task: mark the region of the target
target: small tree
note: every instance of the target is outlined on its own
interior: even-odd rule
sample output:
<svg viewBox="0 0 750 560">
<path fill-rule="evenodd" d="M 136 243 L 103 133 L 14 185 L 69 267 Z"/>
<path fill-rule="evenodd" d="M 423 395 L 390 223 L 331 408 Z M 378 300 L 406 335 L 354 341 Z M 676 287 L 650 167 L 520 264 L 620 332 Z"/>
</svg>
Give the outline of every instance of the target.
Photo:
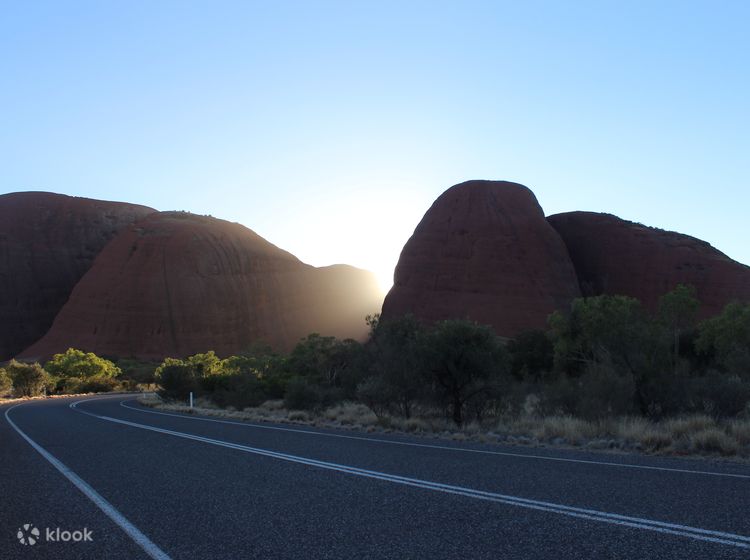
<svg viewBox="0 0 750 560">
<path fill-rule="evenodd" d="M 37 363 L 29 364 L 21 363 L 13 360 L 7 365 L 6 370 L 12 381 L 13 385 L 13 394 L 18 397 L 29 397 L 41 395 L 46 387 L 51 381 L 49 374 Z"/>
<path fill-rule="evenodd" d="M 673 369 L 676 376 L 679 362 L 680 350 L 680 338 L 682 333 L 695 325 L 700 303 L 696 296 L 696 287 L 679 284 L 675 289 L 660 298 L 658 311 L 659 319 L 671 333 L 673 338 L 673 351 L 672 355 Z"/>
<path fill-rule="evenodd" d="M 338 340 L 334 337 L 320 335 L 313 333 L 302 339 L 294 348 L 285 364 L 290 380 L 297 377 L 305 381 L 309 386 L 318 388 L 323 402 L 328 403 L 348 397 L 354 397 L 357 385 L 359 381 L 362 358 L 362 345 L 353 339 Z M 301 387 L 301 383 L 297 383 L 296 388 Z"/>
<path fill-rule="evenodd" d="M 92 377 L 113 378 L 119 376 L 121 371 L 114 363 L 98 356 L 92 352 L 87 353 L 77 349 L 69 348 L 66 352 L 59 354 L 55 354 L 52 359 L 45 364 L 45 370 L 52 375 L 64 378 L 88 378 Z"/>
<path fill-rule="evenodd" d="M 750 375 L 750 304 L 732 303 L 727 305 L 721 314 L 702 323 L 699 327 L 699 335 L 696 341 L 696 347 L 700 353 L 713 353 L 718 364 L 727 371 L 744 376 Z"/>
<path fill-rule="evenodd" d="M 200 376 L 195 365 L 187 363 L 186 361 L 172 358 L 166 358 L 156 370 L 155 375 L 156 382 L 162 387 L 160 392 L 165 398 L 179 399 L 183 399 L 187 398 L 190 392 L 197 393 L 200 386 Z"/>
<path fill-rule="evenodd" d="M 555 367 L 577 377 L 593 365 L 608 365 L 621 375 L 631 375 L 635 384 L 635 397 L 640 412 L 647 414 L 650 403 L 649 388 L 656 374 L 661 371 L 668 359 L 669 352 L 655 323 L 644 313 L 638 300 L 627 296 L 604 295 L 588 298 L 580 298 L 573 301 L 570 312 L 566 314 L 555 312 L 550 317 L 551 334 L 555 351 Z"/>
<path fill-rule="evenodd" d="M 0 396 L 3 396 L 9 394 L 12 388 L 12 381 L 6 370 L 0 367 Z"/>
<path fill-rule="evenodd" d="M 213 350 L 203 353 L 199 353 L 189 357 L 185 361 L 186 364 L 194 367 L 198 375 L 204 377 L 214 375 L 219 375 L 225 372 L 225 364 L 223 360 L 217 356 Z"/>
<path fill-rule="evenodd" d="M 369 403 L 372 409 L 395 409 L 406 418 L 410 418 L 415 401 L 424 396 L 426 387 L 422 373 L 424 354 L 422 350 L 426 329 L 413 315 L 407 315 L 390 320 L 381 321 L 376 318 L 368 318 L 371 329 L 369 352 L 371 357 L 371 371 L 373 377 L 362 383 L 358 390 L 358 395 Z"/>
<path fill-rule="evenodd" d="M 510 367 L 510 360 L 506 350 L 492 329 L 466 320 L 448 320 L 437 323 L 433 330 L 427 335 L 425 343 L 425 370 L 432 385 L 438 400 L 449 407 L 453 421 L 459 426 L 464 423 L 466 404 L 472 404 L 476 410 L 480 409 L 477 402 L 497 394 L 503 378 L 509 375 Z"/>
<path fill-rule="evenodd" d="M 322 336 L 317 333 L 312 333 L 303 339 L 295 346 L 290 355 L 287 364 L 293 374 L 316 384 L 327 384 L 333 386 L 337 384 L 337 378 L 339 371 L 338 364 L 332 359 L 336 351 L 336 338 L 329 336 Z"/>
</svg>

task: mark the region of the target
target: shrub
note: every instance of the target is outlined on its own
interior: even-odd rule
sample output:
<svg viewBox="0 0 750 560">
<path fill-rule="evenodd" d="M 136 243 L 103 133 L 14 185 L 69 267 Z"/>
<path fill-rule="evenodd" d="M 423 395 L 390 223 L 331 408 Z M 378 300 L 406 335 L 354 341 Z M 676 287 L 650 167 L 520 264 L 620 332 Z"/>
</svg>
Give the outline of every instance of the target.
<svg viewBox="0 0 750 560">
<path fill-rule="evenodd" d="M 673 435 L 675 439 L 688 437 L 694 433 L 715 428 L 716 424 L 713 418 L 706 415 L 698 414 L 696 415 L 674 418 L 664 421 L 664 428 Z"/>
<path fill-rule="evenodd" d="M 311 419 L 307 412 L 300 410 L 294 410 L 288 413 L 288 418 L 290 421 L 299 422 L 307 422 Z"/>
<path fill-rule="evenodd" d="M 52 359 L 46 363 L 45 370 L 52 375 L 60 377 L 78 377 L 82 378 L 91 377 L 116 377 L 122 372 L 113 362 L 99 357 L 92 353 L 86 353 L 80 350 L 69 348 L 65 353 L 59 354 L 55 354 Z"/>
<path fill-rule="evenodd" d="M 12 381 L 6 370 L 0 367 L 0 396 L 8 395 L 11 391 L 12 387 Z"/>
<path fill-rule="evenodd" d="M 343 400 L 344 395 L 341 390 L 333 387 L 314 385 L 304 378 L 298 377 L 293 377 L 288 384 L 284 400 L 286 408 L 296 410 L 318 410 L 329 407 Z"/>
<path fill-rule="evenodd" d="M 111 392 L 120 389 L 120 383 L 116 380 L 107 376 L 93 376 L 91 377 L 80 379 L 80 384 L 77 392 L 84 393 L 88 393 Z"/>
<path fill-rule="evenodd" d="M 620 375 L 611 368 L 600 364 L 591 364 L 579 379 L 579 400 L 575 411 L 582 417 L 592 419 L 629 414 L 633 407 L 635 388 L 632 376 L 628 375 Z"/>
<path fill-rule="evenodd" d="M 311 410 L 320 406 L 320 395 L 317 387 L 300 377 L 293 377 L 288 384 L 284 400 L 286 408 L 293 410 Z"/>
<path fill-rule="evenodd" d="M 363 381 L 357 388 L 357 394 L 381 413 L 386 411 L 409 418 L 418 399 L 424 398 L 428 384 L 424 374 L 424 346 L 426 330 L 422 323 L 413 316 L 408 314 L 391 320 L 382 321 L 377 317 L 367 319 L 371 327 L 370 343 L 368 347 L 369 369 L 372 377 Z"/>
<path fill-rule="evenodd" d="M 572 415 L 576 412 L 579 398 L 579 385 L 577 379 L 563 375 L 551 383 L 544 387 L 543 393 L 540 401 L 537 406 L 532 408 L 538 409 L 542 414 L 549 415 Z"/>
<path fill-rule="evenodd" d="M 151 385 L 155 383 L 155 371 L 159 364 L 158 362 L 143 361 L 132 359 L 121 359 L 117 361 L 117 366 L 121 369 L 122 373 L 120 376 L 121 379 L 130 381 L 133 386 L 140 384 Z"/>
<path fill-rule="evenodd" d="M 362 375 L 363 346 L 353 339 L 338 340 L 333 337 L 313 333 L 301 340 L 292 351 L 286 363 L 286 367 L 291 375 L 307 379 L 312 384 L 322 387 L 326 386 L 338 388 L 350 397 L 354 396 L 357 385 Z"/>
<path fill-rule="evenodd" d="M 29 397 L 41 395 L 46 387 L 52 382 L 51 378 L 39 363 L 27 364 L 12 360 L 5 369 L 12 380 L 13 388 L 13 394 L 17 397 Z"/>
<path fill-rule="evenodd" d="M 750 446 L 750 420 L 734 420 L 729 423 L 729 432 L 741 445 Z"/>
<path fill-rule="evenodd" d="M 707 376 L 683 380 L 680 389 L 681 400 L 676 408 L 678 412 L 697 413 L 703 413 L 719 417 L 733 417 L 743 412 L 750 402 L 750 381 L 744 381 L 739 377 L 713 372 Z"/>
<path fill-rule="evenodd" d="M 344 402 L 329 408 L 325 411 L 324 416 L 329 420 L 337 421 L 342 424 L 355 425 L 373 425 L 377 422 L 377 418 L 369 408 L 363 404 L 348 402 Z"/>
<path fill-rule="evenodd" d="M 423 348 L 424 362 L 423 370 L 432 389 L 437 403 L 443 405 L 458 427 L 463 424 L 467 408 L 473 410 L 476 416 L 480 418 L 487 400 L 499 395 L 502 385 L 507 382 L 510 371 L 510 361 L 507 351 L 491 328 L 466 320 L 448 320 L 440 322 L 426 335 Z"/>
<path fill-rule="evenodd" d="M 696 348 L 703 353 L 712 352 L 719 365 L 730 372 L 744 376 L 750 376 L 750 323 L 750 304 L 731 303 L 727 305 L 721 314 L 710 319 L 701 324 L 699 328 L 699 335 L 696 341 Z"/>
<path fill-rule="evenodd" d="M 268 397 L 265 387 L 261 380 L 253 372 L 244 372 L 221 376 L 215 376 L 212 398 L 217 405 L 222 406 L 231 406 L 241 409 L 248 407 L 256 407 L 263 403 Z"/>
<path fill-rule="evenodd" d="M 619 374 L 612 368 L 602 364 L 591 363 L 587 366 L 583 374 L 576 378 L 562 377 L 546 387 L 541 405 L 543 411 L 548 414 L 574 415 L 589 419 L 596 419 L 612 416 L 622 415 L 630 413 L 633 407 L 635 387 L 631 375 Z"/>
<path fill-rule="evenodd" d="M 739 450 L 739 446 L 736 440 L 719 428 L 709 428 L 693 434 L 690 439 L 693 449 L 699 452 L 708 453 L 718 453 L 722 455 L 735 455 Z"/>
<path fill-rule="evenodd" d="M 93 376 L 91 377 L 71 377 L 58 379 L 56 385 L 56 390 L 61 393 L 67 393 L 71 394 L 82 393 L 90 393 L 109 392 L 121 389 L 121 383 L 114 379 L 106 376 Z"/>
<path fill-rule="evenodd" d="M 393 404 L 395 397 L 391 386 L 381 376 L 372 376 L 359 384 L 357 388 L 356 395 L 357 399 L 369 407 L 378 417 L 394 410 Z"/>
<path fill-rule="evenodd" d="M 569 416 L 549 416 L 542 419 L 539 426 L 534 432 L 534 436 L 541 440 L 552 440 L 556 438 L 562 438 L 571 443 L 578 444 L 583 440 L 597 436 L 595 427 L 590 423 L 580 419 Z"/>
<path fill-rule="evenodd" d="M 160 393 L 163 397 L 173 399 L 183 399 L 187 398 L 190 392 L 198 394 L 200 386 L 199 384 L 200 378 L 194 366 L 178 359 L 168 358 L 156 369 L 155 378 L 161 388 Z"/>
<path fill-rule="evenodd" d="M 669 447 L 673 442 L 672 436 L 668 433 L 652 425 L 652 426 L 646 428 L 641 434 L 637 436 L 636 441 L 640 443 L 643 447 L 645 449 L 649 451 L 657 451 Z"/>
<path fill-rule="evenodd" d="M 511 357 L 511 369 L 514 376 L 518 379 L 530 379 L 534 381 L 541 381 L 552 371 L 554 362 L 554 348 L 551 340 L 544 331 L 533 330 L 521 333 L 508 343 L 507 347 Z"/>
</svg>

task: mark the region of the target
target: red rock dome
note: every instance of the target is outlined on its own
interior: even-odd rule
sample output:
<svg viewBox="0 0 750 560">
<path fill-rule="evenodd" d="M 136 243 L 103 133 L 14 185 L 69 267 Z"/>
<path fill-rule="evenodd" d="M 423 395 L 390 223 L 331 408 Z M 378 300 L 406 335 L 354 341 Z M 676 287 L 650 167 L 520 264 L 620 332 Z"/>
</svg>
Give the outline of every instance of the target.
<svg viewBox="0 0 750 560">
<path fill-rule="evenodd" d="M 403 249 L 395 271 L 394 284 L 383 305 L 383 320 L 409 313 L 427 321 L 454 318 L 467 318 L 492 326 L 499 335 L 511 338 L 522 331 L 535 328 L 546 328 L 548 315 L 555 310 L 568 306 L 571 300 L 580 295 L 576 275 L 565 246 L 557 233 L 547 222 L 534 194 L 526 187 L 516 183 L 496 181 L 469 181 L 452 187 L 442 194 L 427 212 Z"/>
<path fill-rule="evenodd" d="M 302 337 L 312 332 L 341 337 L 364 337 L 366 333 L 365 315 L 378 311 L 382 300 L 375 277 L 371 273 L 346 266 L 316 268 L 303 263 L 291 254 L 278 248 L 244 226 L 213 218 L 178 212 L 155 213 L 126 229 L 102 251 L 89 271 L 78 284 L 47 335 L 23 353 L 22 357 L 33 358 L 50 355 L 71 346 L 110 356 L 147 358 L 180 357 L 213 349 L 220 355 L 234 354 L 262 341 L 280 350 L 288 350 Z"/>
<path fill-rule="evenodd" d="M 21 192 L 0 195 L 0 361 L 9 359 L 44 335 L 67 300 L 73 288 L 89 268 L 100 251 L 119 231 L 141 218 L 155 211 L 144 206 L 74 197 L 44 192 Z"/>
<path fill-rule="evenodd" d="M 632 296 L 641 300 L 647 309 L 655 310 L 660 297 L 681 283 L 694 285 L 701 303 L 700 316 L 704 318 L 719 313 L 726 304 L 734 300 L 750 301 L 750 268 L 731 259 L 704 241 L 682 234 L 650 227 L 621 219 L 613 215 L 588 212 L 572 212 L 549 216 L 548 220 L 565 242 L 579 278 L 579 282 L 584 295 L 617 294 Z"/>
</svg>

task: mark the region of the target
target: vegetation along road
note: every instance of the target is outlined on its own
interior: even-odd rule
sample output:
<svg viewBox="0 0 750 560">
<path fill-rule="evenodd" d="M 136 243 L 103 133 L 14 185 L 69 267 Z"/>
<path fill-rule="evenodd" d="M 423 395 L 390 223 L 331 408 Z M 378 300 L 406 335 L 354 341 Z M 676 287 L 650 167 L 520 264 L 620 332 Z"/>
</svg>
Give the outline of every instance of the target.
<svg viewBox="0 0 750 560">
<path fill-rule="evenodd" d="M 750 467 L 738 464 L 639 456 L 597 454 L 573 451 L 459 444 L 402 436 L 388 436 L 269 424 L 260 425 L 159 412 L 139 406 L 134 395 L 31 401 L 1 408 L 0 439 L 0 532 L 3 558 L 541 558 L 747 558 L 750 554 Z"/>
</svg>

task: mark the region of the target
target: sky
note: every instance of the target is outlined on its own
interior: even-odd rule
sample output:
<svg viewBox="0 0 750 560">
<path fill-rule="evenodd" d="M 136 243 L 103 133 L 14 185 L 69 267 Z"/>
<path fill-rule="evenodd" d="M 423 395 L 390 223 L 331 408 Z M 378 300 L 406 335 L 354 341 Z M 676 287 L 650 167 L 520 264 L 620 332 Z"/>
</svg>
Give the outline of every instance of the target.
<svg viewBox="0 0 750 560">
<path fill-rule="evenodd" d="M 387 289 L 401 249 L 434 199 L 451 185 L 470 179 L 499 179 L 519 182 L 533 189 L 546 214 L 577 210 L 599 211 L 702 238 L 735 259 L 750 265 L 747 229 L 750 200 L 750 2 L 476 1 L 220 1 L 36 2 L 0 0 L 0 193 L 35 190 L 138 203 L 162 210 L 180 209 L 239 222 L 313 266 L 346 263 L 373 270 Z"/>
</svg>

